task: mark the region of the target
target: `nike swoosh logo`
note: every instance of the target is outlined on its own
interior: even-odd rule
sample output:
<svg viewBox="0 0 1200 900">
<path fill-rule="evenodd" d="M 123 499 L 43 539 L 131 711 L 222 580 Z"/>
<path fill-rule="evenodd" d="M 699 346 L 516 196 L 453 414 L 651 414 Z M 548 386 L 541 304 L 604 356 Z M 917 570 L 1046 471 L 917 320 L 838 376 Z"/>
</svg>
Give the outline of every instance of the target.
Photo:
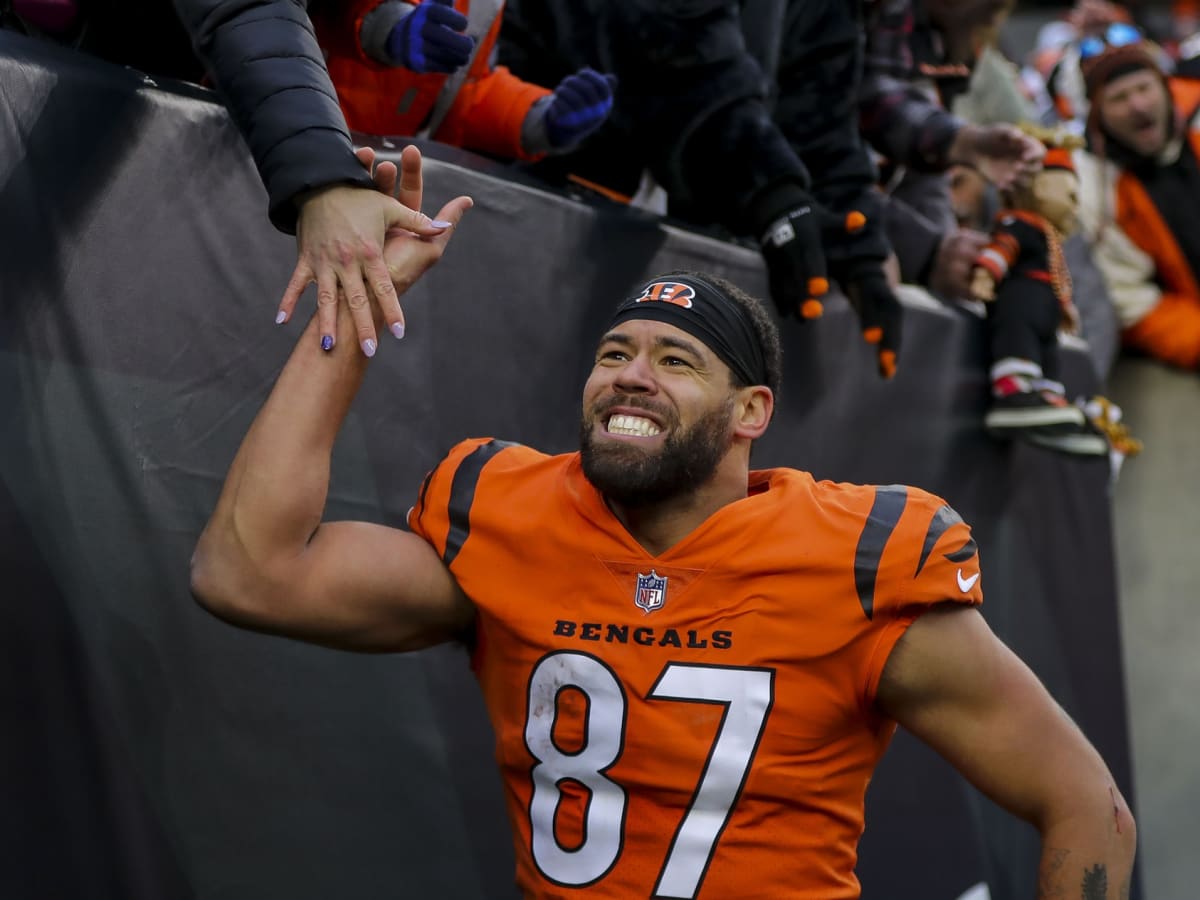
<svg viewBox="0 0 1200 900">
<path fill-rule="evenodd" d="M 969 578 L 964 578 L 960 567 L 957 571 L 956 575 L 959 588 L 964 593 L 968 593 L 973 587 L 981 574 L 977 572 Z"/>
</svg>

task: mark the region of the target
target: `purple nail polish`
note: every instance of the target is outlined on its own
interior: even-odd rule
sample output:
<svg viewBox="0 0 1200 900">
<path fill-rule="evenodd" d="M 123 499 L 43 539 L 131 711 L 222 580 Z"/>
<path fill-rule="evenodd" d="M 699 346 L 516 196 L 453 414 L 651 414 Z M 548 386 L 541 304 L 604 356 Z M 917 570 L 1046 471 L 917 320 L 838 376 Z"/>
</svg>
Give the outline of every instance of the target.
<svg viewBox="0 0 1200 900">
<path fill-rule="evenodd" d="M 322 350 L 327 351 L 331 350 L 333 346 L 333 338 L 329 335 L 323 335 L 321 339 L 321 346 Z"/>
<path fill-rule="evenodd" d="M 285 322 L 287 318 L 286 311 L 280 310 L 277 314 L 275 321 L 276 324 L 281 324 Z"/>
<path fill-rule="evenodd" d="M 396 339 L 402 339 L 405 334 L 405 325 L 401 322 L 391 323 L 390 330 Z"/>
<path fill-rule="evenodd" d="M 377 347 L 376 341 L 372 339 L 367 339 L 362 342 L 362 349 L 365 355 L 369 358 L 373 357 L 375 355 Z"/>
<path fill-rule="evenodd" d="M 447 221 L 439 220 L 432 220 L 430 224 L 434 227 L 443 229 L 452 227 L 452 223 Z"/>
</svg>

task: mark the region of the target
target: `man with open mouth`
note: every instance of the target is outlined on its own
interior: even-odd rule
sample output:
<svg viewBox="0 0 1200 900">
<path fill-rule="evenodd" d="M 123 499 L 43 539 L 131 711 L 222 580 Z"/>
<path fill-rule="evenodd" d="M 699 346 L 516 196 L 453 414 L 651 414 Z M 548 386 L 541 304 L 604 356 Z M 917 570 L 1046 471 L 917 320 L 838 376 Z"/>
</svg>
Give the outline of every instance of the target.
<svg viewBox="0 0 1200 900">
<path fill-rule="evenodd" d="M 1075 164 L 1080 177 L 1080 222 L 1119 316 L 1125 346 L 1191 371 L 1200 366 L 1200 139 L 1197 114 L 1200 104 L 1194 81 L 1167 77 L 1160 66 L 1160 56 L 1135 27 L 1117 22 L 1100 35 L 1087 37 L 1079 43 L 1080 64 L 1090 105 L 1086 124 L 1089 152 L 1081 153 Z"/>
</svg>

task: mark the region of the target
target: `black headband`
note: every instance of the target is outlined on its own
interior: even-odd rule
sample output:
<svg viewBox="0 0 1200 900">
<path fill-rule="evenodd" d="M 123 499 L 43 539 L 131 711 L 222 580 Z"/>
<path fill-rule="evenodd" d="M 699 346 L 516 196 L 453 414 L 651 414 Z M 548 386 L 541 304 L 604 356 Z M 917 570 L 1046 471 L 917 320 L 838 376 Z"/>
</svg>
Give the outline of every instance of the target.
<svg viewBox="0 0 1200 900">
<path fill-rule="evenodd" d="M 767 381 L 766 363 L 761 343 L 747 316 L 740 306 L 709 282 L 696 276 L 677 274 L 651 280 L 644 285 L 639 293 L 626 300 L 615 312 L 610 327 L 632 319 L 648 319 L 670 324 L 697 337 L 725 363 L 745 385 L 765 385 Z"/>
</svg>

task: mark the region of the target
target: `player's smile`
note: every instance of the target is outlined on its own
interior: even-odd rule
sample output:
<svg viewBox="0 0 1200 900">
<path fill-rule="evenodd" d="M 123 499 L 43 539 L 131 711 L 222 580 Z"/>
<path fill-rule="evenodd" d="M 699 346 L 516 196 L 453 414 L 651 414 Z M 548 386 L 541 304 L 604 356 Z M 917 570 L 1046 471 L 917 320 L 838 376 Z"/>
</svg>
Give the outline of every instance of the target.
<svg viewBox="0 0 1200 900">
<path fill-rule="evenodd" d="M 638 440 L 653 438 L 663 433 L 665 428 L 639 408 L 618 407 L 607 410 L 601 418 L 605 434 L 620 438 L 632 438 Z"/>
</svg>

